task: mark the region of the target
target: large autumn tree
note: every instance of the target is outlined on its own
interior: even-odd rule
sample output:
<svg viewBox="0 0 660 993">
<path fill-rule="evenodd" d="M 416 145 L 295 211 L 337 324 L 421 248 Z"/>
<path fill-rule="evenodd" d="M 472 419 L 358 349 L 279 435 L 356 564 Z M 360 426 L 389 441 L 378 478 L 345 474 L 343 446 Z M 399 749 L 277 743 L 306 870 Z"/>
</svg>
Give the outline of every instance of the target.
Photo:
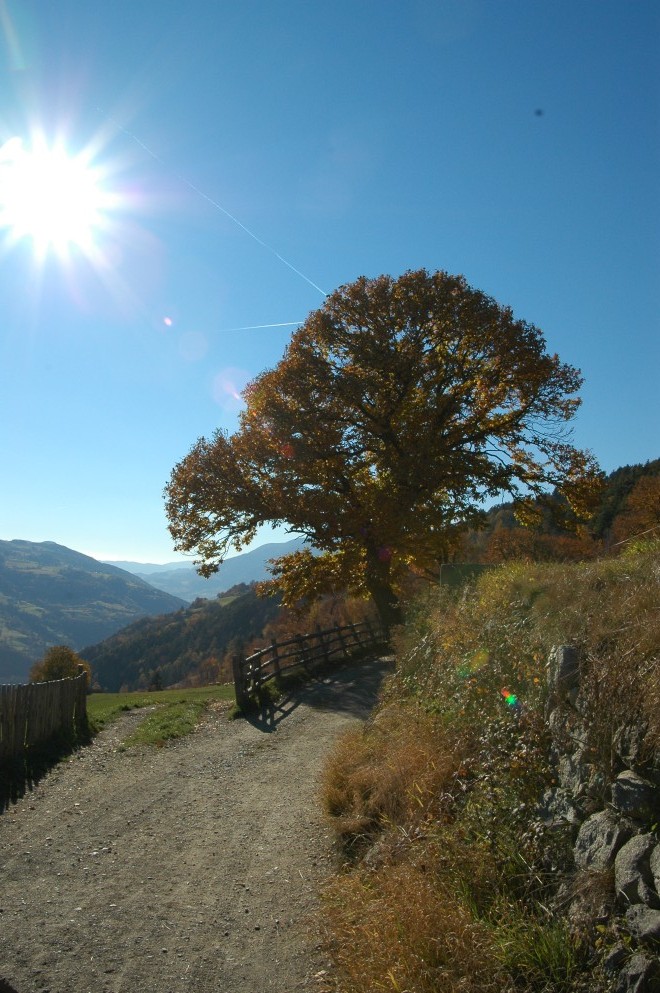
<svg viewBox="0 0 660 993">
<path fill-rule="evenodd" d="M 240 551 L 263 523 L 283 524 L 307 536 L 316 553 L 304 552 L 278 560 L 274 581 L 288 602 L 343 587 L 370 595 L 387 627 L 399 619 L 398 581 L 411 566 L 433 574 L 465 528 L 479 524 L 487 497 L 526 498 L 557 487 L 575 508 L 587 500 L 597 471 L 591 456 L 572 447 L 566 429 L 579 404 L 580 372 L 547 352 L 542 332 L 457 276 L 421 270 L 394 277 L 362 278 L 333 292 L 293 335 L 282 361 L 248 385 L 238 431 L 200 439 L 173 472 L 165 493 L 170 530 L 178 550 L 197 552 L 199 572 L 210 575 L 231 546 Z"/>
</svg>

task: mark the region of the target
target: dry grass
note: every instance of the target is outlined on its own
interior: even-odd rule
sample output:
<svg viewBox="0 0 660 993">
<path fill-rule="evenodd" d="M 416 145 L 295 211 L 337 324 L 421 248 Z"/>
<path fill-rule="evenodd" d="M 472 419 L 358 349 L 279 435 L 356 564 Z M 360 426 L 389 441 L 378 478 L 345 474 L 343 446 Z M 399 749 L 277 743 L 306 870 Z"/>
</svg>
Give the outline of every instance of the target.
<svg viewBox="0 0 660 993">
<path fill-rule="evenodd" d="M 609 569 L 589 570 L 586 577 L 588 584 L 581 595 L 588 615 L 588 628 L 581 639 L 582 657 L 582 698 L 591 729 L 591 744 L 599 753 L 604 768 L 611 753 L 613 737 L 617 730 L 637 721 L 646 728 L 643 747 L 647 760 L 660 751 L 660 610 L 660 554 L 652 555 L 630 554 L 608 565 Z"/>
<path fill-rule="evenodd" d="M 419 825 L 432 811 L 437 816 L 449 797 L 462 761 L 450 745 L 447 735 L 431 716 L 414 706 L 403 710 L 393 707 L 382 711 L 367 729 L 348 732 L 338 743 L 325 768 L 322 786 L 322 800 L 324 808 L 333 821 L 333 827 L 348 849 L 358 848 L 389 824 L 397 824 L 405 831 Z"/>
<path fill-rule="evenodd" d="M 334 961 L 342 993 L 390 990 L 400 993 L 504 991 L 514 988 L 513 977 L 525 970 L 534 984 L 523 988 L 536 989 L 544 968 L 568 975 L 572 967 L 563 932 L 548 934 L 513 896 L 530 870 L 516 849 L 510 822 L 506 819 L 495 836 L 491 829 L 531 776 L 533 763 L 527 763 L 527 776 L 521 775 L 511 760 L 517 753 L 510 719 L 500 730 L 495 749 L 506 753 L 511 782 L 506 785 L 487 771 L 495 756 L 484 759 L 478 748 L 482 735 L 452 734 L 452 729 L 417 705 L 390 703 L 366 729 L 349 733 L 339 742 L 326 769 L 323 785 L 324 806 L 342 843 L 353 858 L 324 894 L 328 947 Z M 473 776 L 476 762 L 482 773 Z"/>
<path fill-rule="evenodd" d="M 562 891 L 584 907 L 584 920 L 570 928 L 556 899 L 559 886 L 573 874 L 570 833 L 546 829 L 534 819 L 534 807 L 553 779 L 544 714 L 547 657 L 553 644 L 572 643 L 579 648 L 582 662 L 581 705 L 589 720 L 595 753 L 606 772 L 615 731 L 635 718 L 644 724 L 646 755 L 660 750 L 660 616 L 657 610 L 660 575 L 660 549 L 651 545 L 616 559 L 572 565 L 508 565 L 483 576 L 475 588 L 458 596 L 439 590 L 433 605 L 423 604 L 403 635 L 398 666 L 381 713 L 364 731 L 353 732 L 340 742 L 327 767 L 323 787 L 324 806 L 345 848 L 355 857 L 326 893 L 328 946 L 336 966 L 340 993 L 439 993 L 523 990 L 533 993 L 569 993 L 586 987 L 584 948 L 594 948 L 594 926 L 609 887 L 599 878 L 576 878 Z"/>
<path fill-rule="evenodd" d="M 339 973 L 342 993 L 374 993 L 385 990 L 402 993 L 505 993 L 510 985 L 494 951 L 488 927 L 474 918 L 469 909 L 456 900 L 456 895 L 445 891 L 431 873 L 409 864 L 389 864 L 376 874 L 362 868 L 349 876 L 340 878 L 327 892 L 325 903 L 328 922 L 333 934 L 332 948 Z"/>
</svg>

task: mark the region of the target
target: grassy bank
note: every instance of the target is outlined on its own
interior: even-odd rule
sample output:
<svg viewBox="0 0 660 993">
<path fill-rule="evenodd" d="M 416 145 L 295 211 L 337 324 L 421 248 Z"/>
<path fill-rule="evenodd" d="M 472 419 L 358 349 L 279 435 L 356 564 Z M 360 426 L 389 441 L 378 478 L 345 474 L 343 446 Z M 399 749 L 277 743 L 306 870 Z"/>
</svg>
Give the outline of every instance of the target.
<svg viewBox="0 0 660 993">
<path fill-rule="evenodd" d="M 327 767 L 323 786 L 324 804 L 347 856 L 345 871 L 326 889 L 325 902 L 328 948 L 337 966 L 342 993 L 484 992 L 595 990 L 593 970 L 608 940 L 607 926 L 567 920 L 567 883 L 575 884 L 570 829 L 546 826 L 536 812 L 538 802 L 555 777 L 544 713 L 547 658 L 552 645 L 572 643 L 581 649 L 583 705 L 588 716 L 593 754 L 607 774 L 615 728 L 634 716 L 647 726 L 645 749 L 660 747 L 660 621 L 657 608 L 660 579 L 660 554 L 658 546 L 633 549 L 620 558 L 567 566 L 515 564 L 495 569 L 461 594 L 438 589 L 415 605 L 400 639 L 398 668 L 387 689 L 382 708 L 365 729 L 341 740 Z M 579 885 L 597 888 L 605 882 L 593 876 Z"/>
<path fill-rule="evenodd" d="M 224 684 L 179 690 L 173 689 L 154 692 L 112 693 L 93 694 L 88 697 L 87 710 L 92 733 L 96 733 L 123 713 L 134 709 L 151 708 L 152 712 L 147 715 L 134 734 L 127 739 L 126 744 L 150 744 L 159 746 L 168 741 L 190 733 L 199 721 L 206 707 L 215 702 L 230 704 L 234 699 L 234 684 Z"/>
</svg>

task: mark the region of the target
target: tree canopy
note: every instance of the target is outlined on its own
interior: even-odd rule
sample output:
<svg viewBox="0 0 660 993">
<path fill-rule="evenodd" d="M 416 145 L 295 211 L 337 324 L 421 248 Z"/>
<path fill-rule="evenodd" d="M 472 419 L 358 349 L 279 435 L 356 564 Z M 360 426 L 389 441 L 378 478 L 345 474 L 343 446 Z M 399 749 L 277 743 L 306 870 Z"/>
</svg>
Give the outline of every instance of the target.
<svg viewBox="0 0 660 993">
<path fill-rule="evenodd" d="M 398 277 L 361 278 L 333 292 L 292 336 L 282 361 L 247 385 L 238 431 L 200 439 L 174 470 L 165 492 L 169 527 L 178 550 L 197 551 L 199 572 L 213 573 L 231 546 L 240 551 L 263 523 L 283 524 L 307 536 L 314 550 L 278 560 L 274 580 L 287 602 L 340 586 L 371 595 L 386 625 L 398 619 L 397 580 L 412 567 L 432 573 L 449 555 L 458 535 L 482 520 L 484 500 L 503 495 L 520 501 L 556 487 L 577 512 L 587 504 L 599 473 L 592 457 L 570 445 L 568 425 L 579 404 L 580 372 L 547 352 L 542 332 L 467 283 L 464 277 L 420 270 Z"/>
</svg>

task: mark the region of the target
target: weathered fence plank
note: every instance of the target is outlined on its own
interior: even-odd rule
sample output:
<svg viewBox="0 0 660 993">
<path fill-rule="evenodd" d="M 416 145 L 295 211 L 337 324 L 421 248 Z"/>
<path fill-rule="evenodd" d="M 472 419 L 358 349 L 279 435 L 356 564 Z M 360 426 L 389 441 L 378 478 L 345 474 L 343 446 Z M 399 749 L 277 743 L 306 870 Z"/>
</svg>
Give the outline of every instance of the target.
<svg viewBox="0 0 660 993">
<path fill-rule="evenodd" d="M 60 733 L 83 734 L 87 727 L 86 694 L 87 676 L 82 671 L 79 676 L 68 679 L 22 685 L 0 685 L 0 761 L 7 762 L 20 757 L 28 750 L 44 744 Z"/>
</svg>

